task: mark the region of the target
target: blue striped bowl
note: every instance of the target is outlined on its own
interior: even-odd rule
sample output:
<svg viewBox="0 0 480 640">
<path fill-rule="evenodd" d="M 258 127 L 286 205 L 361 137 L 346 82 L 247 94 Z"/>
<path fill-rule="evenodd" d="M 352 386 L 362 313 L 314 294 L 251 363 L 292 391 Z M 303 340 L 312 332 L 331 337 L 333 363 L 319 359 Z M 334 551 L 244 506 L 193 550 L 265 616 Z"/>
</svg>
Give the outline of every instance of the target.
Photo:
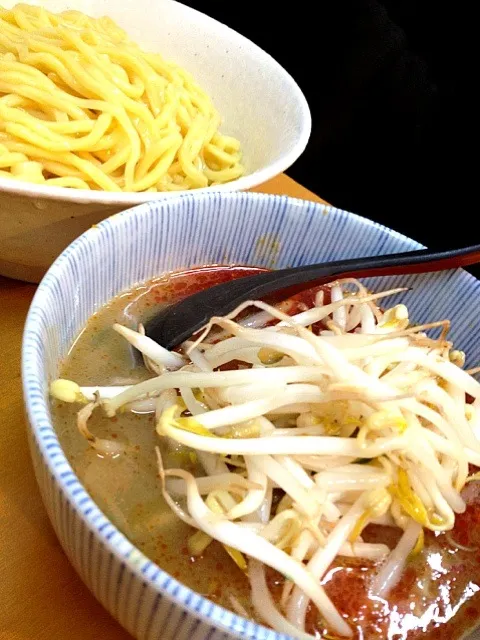
<svg viewBox="0 0 480 640">
<path fill-rule="evenodd" d="M 352 214 L 329 207 L 289 198 L 247 193 L 210 193 L 186 195 L 161 202 L 152 202 L 109 218 L 80 236 L 57 259 L 41 283 L 30 308 L 25 328 L 22 355 L 23 388 L 29 423 L 29 436 L 34 467 L 45 505 L 62 546 L 79 574 L 98 599 L 134 637 L 149 640 L 220 640 L 228 638 L 252 638 L 260 640 L 280 640 L 283 636 L 231 613 L 188 589 L 139 552 L 102 513 L 76 477 L 59 444 L 51 419 L 47 394 L 48 382 L 57 376 L 59 364 L 89 317 L 116 294 L 163 272 L 197 265 L 227 262 L 275 267 L 282 267 L 349 257 L 413 250 L 419 247 L 417 243 L 399 234 Z M 420 321 L 450 317 L 453 321 L 452 334 L 458 347 L 467 351 L 471 364 L 480 362 L 480 337 L 477 305 L 471 303 L 480 297 L 480 283 L 462 270 L 422 276 L 373 279 L 368 284 L 374 289 L 401 285 L 412 288 L 404 297 L 414 319 Z"/>
</svg>

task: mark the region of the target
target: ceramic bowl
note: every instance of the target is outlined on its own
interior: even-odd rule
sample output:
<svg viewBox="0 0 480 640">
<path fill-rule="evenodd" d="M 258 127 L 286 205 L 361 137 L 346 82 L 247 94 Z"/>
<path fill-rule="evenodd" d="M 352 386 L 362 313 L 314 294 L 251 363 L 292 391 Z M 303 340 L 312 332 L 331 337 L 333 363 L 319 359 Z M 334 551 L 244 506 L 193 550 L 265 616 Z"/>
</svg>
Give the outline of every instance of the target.
<svg viewBox="0 0 480 640">
<path fill-rule="evenodd" d="M 52 265 L 34 297 L 25 326 L 22 356 L 22 375 L 32 457 L 43 500 L 58 537 L 69 559 L 95 596 L 134 637 L 144 640 L 223 640 L 233 638 L 280 640 L 286 637 L 227 611 L 187 588 L 147 558 L 106 518 L 77 478 L 63 452 L 52 424 L 47 394 L 49 382 L 58 376 L 59 365 L 90 316 L 115 295 L 161 273 L 205 264 L 234 263 L 278 268 L 344 258 L 412 250 L 420 246 L 406 237 L 350 213 L 311 202 L 264 194 L 205 192 L 146 204 L 107 219 L 75 240 Z M 468 353 L 470 363 L 480 362 L 480 328 L 478 317 L 479 282 L 463 270 L 418 276 L 379 278 L 365 281 L 373 289 L 402 286 L 411 288 L 402 297 L 415 321 L 450 318 L 453 324 L 451 334 L 457 346 Z"/>
<path fill-rule="evenodd" d="M 242 141 L 246 175 L 214 190 L 223 191 L 245 190 L 261 184 L 287 169 L 302 153 L 310 136 L 311 122 L 309 108 L 301 91 L 290 75 L 270 56 L 249 40 L 224 25 L 197 11 L 171 0 L 136 0 L 130 3 L 113 0 L 31 0 L 31 4 L 44 6 L 52 12 L 75 9 L 96 17 L 107 15 L 125 29 L 132 39 L 149 51 L 162 53 L 165 58 L 174 60 L 192 73 L 199 83 L 210 95 L 223 118 L 222 131 Z M 39 186 L 0 178 L 0 275 L 38 282 L 54 259 L 77 236 L 94 224 L 114 213 L 144 202 L 172 196 L 167 193 L 112 193 Z M 8 9 L 16 4 L 16 0 L 4 0 L 1 5 Z"/>
</svg>

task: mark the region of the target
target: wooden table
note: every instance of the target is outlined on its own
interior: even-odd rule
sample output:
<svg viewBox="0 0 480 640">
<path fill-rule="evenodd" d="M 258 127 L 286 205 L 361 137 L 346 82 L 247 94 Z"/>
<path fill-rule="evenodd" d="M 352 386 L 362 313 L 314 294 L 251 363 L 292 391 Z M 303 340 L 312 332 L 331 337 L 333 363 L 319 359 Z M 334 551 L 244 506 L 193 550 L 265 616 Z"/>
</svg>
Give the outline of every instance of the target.
<svg viewBox="0 0 480 640">
<path fill-rule="evenodd" d="M 20 369 L 20 347 L 24 321 L 36 286 L 0 277 L 0 552 L 0 640 L 126 640 L 130 637 L 93 597 L 71 567 L 54 534 L 42 504 L 31 466 L 26 437 L 21 392 Z M 320 202 L 319 198 L 286 176 L 281 175 L 255 190 L 270 193 L 284 194 Z"/>
</svg>

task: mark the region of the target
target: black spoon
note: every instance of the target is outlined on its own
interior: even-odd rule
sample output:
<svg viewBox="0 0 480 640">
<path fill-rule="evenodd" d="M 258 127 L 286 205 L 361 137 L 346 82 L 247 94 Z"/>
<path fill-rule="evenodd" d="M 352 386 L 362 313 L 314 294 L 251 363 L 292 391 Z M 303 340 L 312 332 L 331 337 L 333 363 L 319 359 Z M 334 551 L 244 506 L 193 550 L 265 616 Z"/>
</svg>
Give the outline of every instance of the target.
<svg viewBox="0 0 480 640">
<path fill-rule="evenodd" d="M 146 334 L 167 349 L 172 349 L 190 337 L 207 323 L 212 316 L 225 316 L 241 303 L 250 299 L 261 299 L 269 294 L 288 289 L 288 296 L 311 287 L 327 283 L 339 277 L 359 277 L 431 272 L 468 266 L 480 262 L 480 245 L 474 245 L 466 248 L 436 252 L 427 249 L 396 254 L 351 259 L 265 272 L 228 281 L 196 293 L 163 309 L 149 321 L 146 327 Z"/>
</svg>

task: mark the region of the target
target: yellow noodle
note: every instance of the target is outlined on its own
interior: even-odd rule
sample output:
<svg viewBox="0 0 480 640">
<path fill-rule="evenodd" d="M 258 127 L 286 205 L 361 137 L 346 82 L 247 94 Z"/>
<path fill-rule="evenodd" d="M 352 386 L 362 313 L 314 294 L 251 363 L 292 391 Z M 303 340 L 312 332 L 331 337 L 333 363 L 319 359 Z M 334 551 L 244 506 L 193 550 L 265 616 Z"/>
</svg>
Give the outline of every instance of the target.
<svg viewBox="0 0 480 640">
<path fill-rule="evenodd" d="M 207 143 L 204 148 L 204 156 L 210 156 L 216 160 L 220 165 L 223 164 L 228 166 L 233 164 L 239 161 L 239 157 L 238 154 L 230 153 L 227 152 L 215 145 L 210 143 Z"/>
<path fill-rule="evenodd" d="M 67 187 L 81 189 L 90 189 L 89 184 L 83 180 L 75 177 L 60 177 L 48 179 L 44 183 L 50 186 L 54 186 Z"/>
<path fill-rule="evenodd" d="M 81 178 L 81 173 L 78 171 L 67 165 L 65 165 L 59 162 L 51 161 L 44 159 L 42 163 L 41 163 L 45 171 L 50 174 L 60 177 L 72 177 Z"/>
<path fill-rule="evenodd" d="M 167 191 L 198 188 L 233 180 L 245 173 L 241 163 L 240 141 L 219 133 L 220 118 L 210 98 L 196 83 L 188 72 L 157 54 L 144 52 L 108 17 L 93 19 L 75 10 L 54 14 L 42 8 L 19 3 L 12 10 L 0 9 L 0 177 L 70 188 L 115 191 Z"/>
<path fill-rule="evenodd" d="M 16 164 L 26 162 L 27 158 L 24 154 L 18 153 L 7 153 L 0 156 L 0 168 L 5 168 L 15 166 Z"/>
<path fill-rule="evenodd" d="M 179 133 L 167 138 L 163 141 L 163 145 L 158 145 L 162 147 L 161 154 L 155 168 L 151 169 L 149 173 L 135 184 L 135 191 L 143 191 L 155 186 L 166 173 L 182 143 L 182 139 Z"/>
<path fill-rule="evenodd" d="M 66 165 L 68 165 L 79 170 L 82 177 L 87 182 L 97 185 L 97 189 L 112 191 L 120 191 L 117 184 L 100 169 L 92 163 L 81 158 L 81 156 L 68 152 L 54 152 L 34 146 L 34 145 L 22 143 L 21 141 L 5 138 L 0 133 L 0 138 L 5 146 L 10 150 L 17 151 L 21 153 L 26 152 L 19 161 L 23 161 L 29 158 L 34 158 L 40 162 L 46 159 Z M 5 157 L 0 156 L 0 161 Z"/>
<path fill-rule="evenodd" d="M 20 139 L 51 151 L 78 151 L 91 149 L 98 145 L 112 122 L 112 118 L 107 114 L 101 114 L 96 122 L 94 127 L 88 134 L 81 138 L 74 138 L 57 134 L 48 130 L 48 128 L 37 125 L 37 130 L 32 130 L 23 124 L 11 123 L 7 123 L 5 127 L 5 131 Z M 49 135 L 42 136 L 44 133 Z"/>
</svg>

